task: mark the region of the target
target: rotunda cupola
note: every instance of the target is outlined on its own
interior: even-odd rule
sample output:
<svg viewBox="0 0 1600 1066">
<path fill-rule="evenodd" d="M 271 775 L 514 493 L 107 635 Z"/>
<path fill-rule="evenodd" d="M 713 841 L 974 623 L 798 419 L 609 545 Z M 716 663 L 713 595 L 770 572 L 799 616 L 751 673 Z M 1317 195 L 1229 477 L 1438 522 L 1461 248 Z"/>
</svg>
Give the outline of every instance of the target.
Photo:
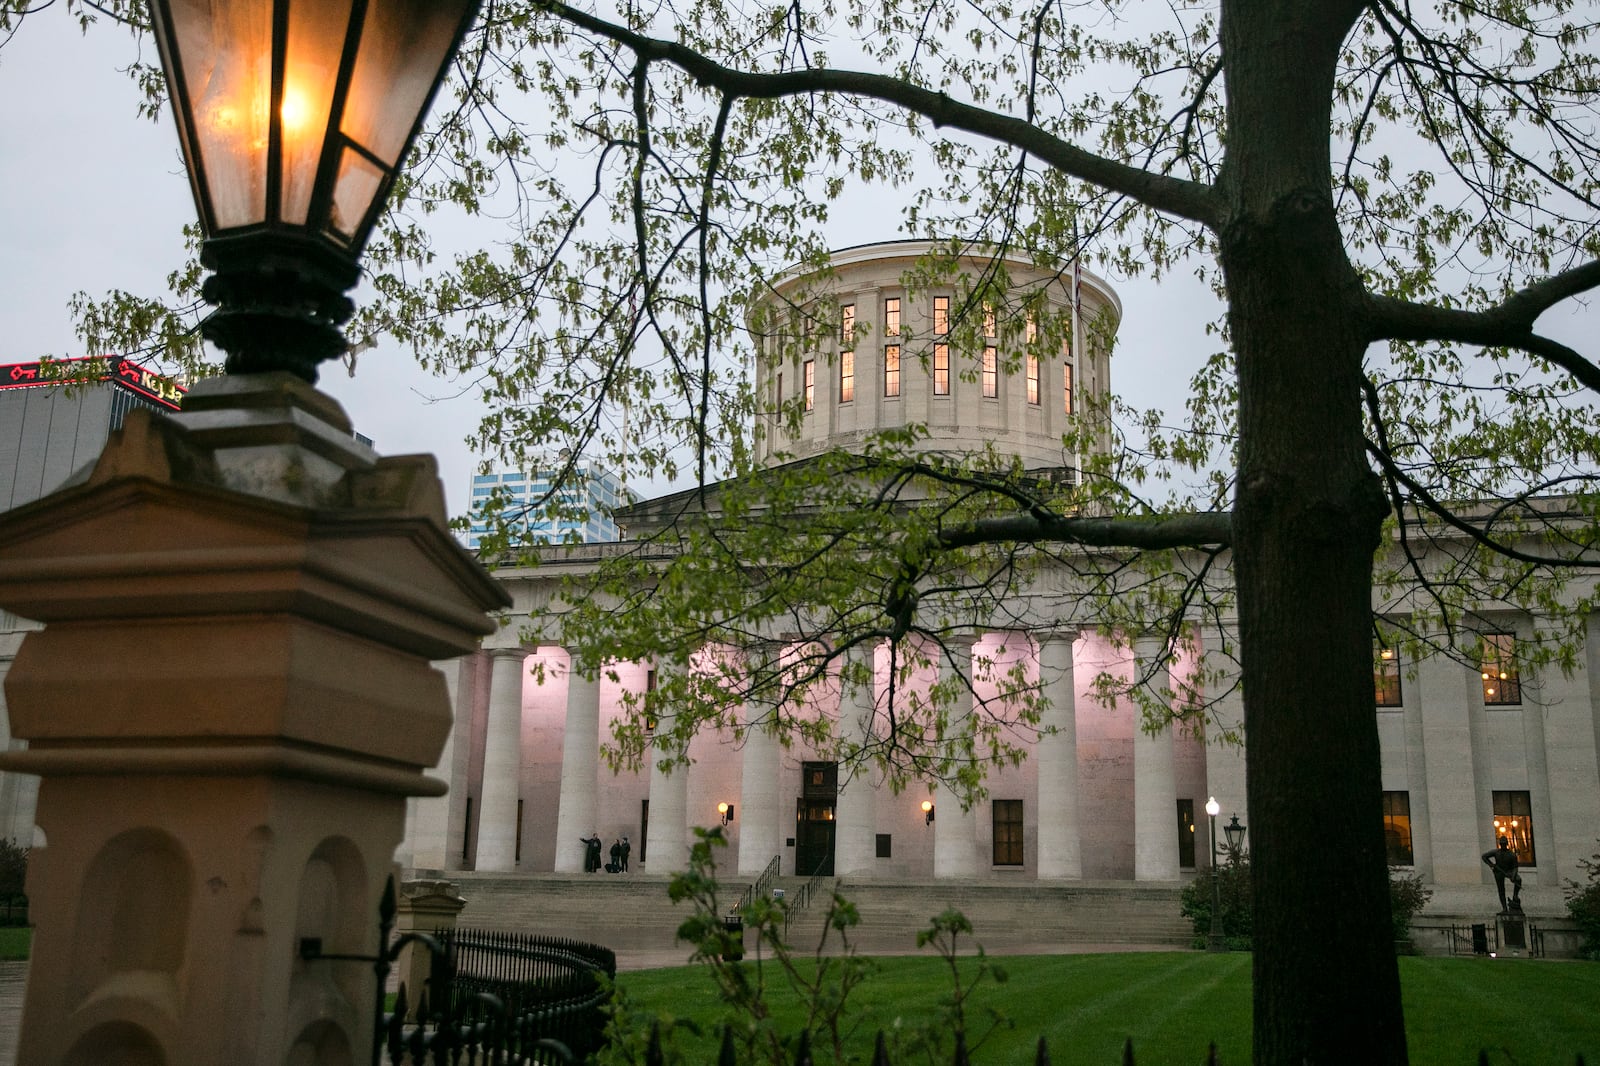
<svg viewBox="0 0 1600 1066">
<path fill-rule="evenodd" d="M 916 446 L 923 451 L 970 454 L 992 447 L 999 457 L 1017 457 L 1028 470 L 1074 472 L 1082 467 L 1083 450 L 1109 447 L 1105 431 L 1084 434 L 1084 418 L 1109 388 L 1109 352 L 1121 315 L 1121 303 L 1107 282 L 1067 263 L 1040 266 L 1024 255 L 951 254 L 947 247 L 922 240 L 861 245 L 833 252 L 823 270 L 793 269 L 778 277 L 766 298 L 756 301 L 748 323 L 756 343 L 758 384 L 762 414 L 756 455 L 769 466 L 835 448 L 857 450 L 875 432 L 921 424 L 927 435 Z M 1074 447 L 1062 439 L 1073 428 Z"/>
</svg>

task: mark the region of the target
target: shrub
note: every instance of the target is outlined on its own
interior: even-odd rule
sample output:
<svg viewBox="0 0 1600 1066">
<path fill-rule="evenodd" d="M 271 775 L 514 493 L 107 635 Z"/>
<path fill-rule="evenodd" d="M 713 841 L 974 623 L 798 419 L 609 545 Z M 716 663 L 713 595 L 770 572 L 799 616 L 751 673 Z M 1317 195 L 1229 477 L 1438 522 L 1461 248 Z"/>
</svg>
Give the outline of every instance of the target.
<svg viewBox="0 0 1600 1066">
<path fill-rule="evenodd" d="M 1249 949 L 1251 940 L 1253 920 L 1253 903 L 1249 863 L 1247 859 L 1217 867 L 1218 887 L 1222 906 L 1221 929 L 1230 949 Z M 1187 884 L 1181 893 L 1181 914 L 1191 919 L 1195 935 L 1193 945 L 1197 948 L 1205 947 L 1209 939 L 1213 902 L 1212 878 L 1208 874 L 1196 878 Z"/>
<path fill-rule="evenodd" d="M 1389 883 L 1394 939 L 1399 942 L 1408 940 L 1412 921 L 1431 899 L 1433 891 L 1425 886 L 1420 876 L 1414 873 L 1408 875 L 1400 872 L 1397 868 L 1391 867 Z"/>
<path fill-rule="evenodd" d="M 1569 914 L 1578 926 L 1583 938 L 1579 950 L 1581 957 L 1600 962 L 1600 851 L 1589 860 L 1579 860 L 1587 875 L 1586 883 L 1567 880 L 1565 894 Z"/>
<path fill-rule="evenodd" d="M 1244 860 L 1217 868 L 1222 908 L 1222 931 L 1230 949 L 1249 949 L 1252 935 L 1253 911 L 1249 862 Z M 1395 941 L 1408 939 L 1412 919 L 1430 902 L 1432 892 L 1417 874 L 1404 875 L 1392 868 L 1389 883 Z M 1206 947 L 1209 940 L 1213 896 L 1210 876 L 1200 876 L 1186 884 L 1181 896 L 1182 914 L 1191 919 L 1194 932 L 1193 947 Z M 1591 867 L 1591 890 L 1596 917 L 1600 919 L 1600 854 Z M 1600 929 L 1595 942 L 1600 946 Z"/>
</svg>

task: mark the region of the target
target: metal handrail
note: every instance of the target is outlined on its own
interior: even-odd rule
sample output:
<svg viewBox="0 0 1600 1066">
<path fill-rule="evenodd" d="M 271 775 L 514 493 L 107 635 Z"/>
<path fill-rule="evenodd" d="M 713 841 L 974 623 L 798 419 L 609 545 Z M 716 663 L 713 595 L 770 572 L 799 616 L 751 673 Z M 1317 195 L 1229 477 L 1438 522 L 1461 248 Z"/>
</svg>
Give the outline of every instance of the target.
<svg viewBox="0 0 1600 1066">
<path fill-rule="evenodd" d="M 781 856 L 775 854 L 754 883 L 748 886 L 737 902 L 730 909 L 729 913 L 742 913 L 757 897 L 766 895 L 772 883 L 778 876 L 781 865 Z"/>
</svg>

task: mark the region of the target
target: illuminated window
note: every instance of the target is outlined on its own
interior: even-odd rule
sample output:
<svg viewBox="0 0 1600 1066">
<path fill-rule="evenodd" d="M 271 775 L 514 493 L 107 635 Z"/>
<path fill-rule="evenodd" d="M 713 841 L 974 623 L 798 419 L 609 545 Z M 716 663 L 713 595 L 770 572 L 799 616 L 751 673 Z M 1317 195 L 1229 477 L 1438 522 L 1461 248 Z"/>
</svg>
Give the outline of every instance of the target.
<svg viewBox="0 0 1600 1066">
<path fill-rule="evenodd" d="M 985 304 L 983 321 L 984 334 L 987 338 L 996 336 L 996 317 L 993 305 L 989 304 Z"/>
<path fill-rule="evenodd" d="M 1414 861 L 1409 804 L 1409 793 L 1405 791 L 1385 791 L 1382 796 L 1383 825 L 1386 845 L 1387 861 L 1390 865 L 1412 865 Z"/>
<path fill-rule="evenodd" d="M 1480 667 L 1484 704 L 1497 706 L 1520 705 L 1520 682 L 1515 659 L 1515 635 L 1504 633 L 1491 633 L 1480 636 Z"/>
<path fill-rule="evenodd" d="M 1064 395 L 1064 413 L 1070 416 L 1073 412 L 1073 369 L 1071 363 L 1065 363 L 1063 367 Z"/>
<path fill-rule="evenodd" d="M 1508 838 L 1510 849 L 1515 852 L 1520 866 L 1536 866 L 1536 858 L 1529 791 L 1508 791 L 1493 791 L 1493 839 L 1496 844 L 1501 836 Z"/>
<path fill-rule="evenodd" d="M 887 345 L 884 350 L 884 396 L 889 397 L 898 397 L 900 393 L 900 345 Z"/>
<path fill-rule="evenodd" d="M 983 355 L 981 373 L 982 395 L 986 398 L 997 398 L 998 391 L 997 349 L 993 346 L 986 346 Z"/>
<path fill-rule="evenodd" d="M 884 302 L 884 334 L 886 338 L 898 336 L 901 330 L 900 311 L 900 298 L 887 298 Z"/>
<path fill-rule="evenodd" d="M 1025 325 L 1025 342 L 1031 346 L 1037 339 L 1037 323 L 1033 312 L 1029 311 L 1026 316 Z"/>
<path fill-rule="evenodd" d="M 949 331 L 949 316 L 950 298 L 943 296 L 933 297 L 933 330 L 936 335 L 946 335 Z"/>
<path fill-rule="evenodd" d="M 1402 695 L 1399 656 L 1393 648 L 1377 646 L 1374 666 L 1375 702 L 1378 707 L 1398 707 L 1402 705 Z"/>
<path fill-rule="evenodd" d="M 1023 829 L 1023 800 L 994 800 L 992 804 L 993 820 L 993 865 L 999 866 L 1010 865 L 1019 866 L 1024 864 Z"/>
<path fill-rule="evenodd" d="M 803 385 L 804 409 L 808 411 L 814 409 L 815 395 L 815 360 L 806 360 L 803 365 Z"/>
<path fill-rule="evenodd" d="M 1026 359 L 1026 382 L 1028 402 L 1033 405 L 1040 405 L 1040 370 L 1038 357 L 1030 354 Z"/>
<path fill-rule="evenodd" d="M 852 351 L 845 351 L 840 353 L 840 370 L 839 395 L 840 403 L 847 403 L 853 401 L 854 393 L 854 355 Z"/>
<path fill-rule="evenodd" d="M 950 395 L 949 344 L 936 343 L 933 348 L 933 391 L 935 395 L 941 396 Z"/>
<path fill-rule="evenodd" d="M 855 308 L 853 304 L 841 306 L 840 341 L 841 348 L 848 349 L 853 347 L 855 332 Z"/>
</svg>

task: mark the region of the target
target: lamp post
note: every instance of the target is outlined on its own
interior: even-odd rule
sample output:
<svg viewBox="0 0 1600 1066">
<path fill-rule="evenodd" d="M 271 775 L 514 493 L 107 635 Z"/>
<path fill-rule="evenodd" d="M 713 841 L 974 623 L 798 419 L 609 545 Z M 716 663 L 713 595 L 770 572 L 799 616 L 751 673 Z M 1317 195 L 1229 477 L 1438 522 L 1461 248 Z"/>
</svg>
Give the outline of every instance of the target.
<svg viewBox="0 0 1600 1066">
<path fill-rule="evenodd" d="M 1247 828 L 1240 823 L 1236 813 L 1231 816 L 1229 824 L 1224 827 L 1224 834 L 1227 840 L 1228 858 L 1230 865 L 1235 865 L 1242 859 L 1242 848 Z"/>
<path fill-rule="evenodd" d="M 31 1064 L 149 1062 L 276 1066 L 285 1062 L 376 1061 L 386 939 L 375 917 L 405 826 L 406 799 L 444 793 L 423 771 L 437 764 L 452 725 L 449 686 L 432 664 L 473 650 L 511 600 L 447 532 L 443 493 L 431 456 L 381 458 L 352 438 L 345 412 L 311 387 L 318 362 L 341 353 L 359 253 L 477 0 L 152 0 L 152 16 L 204 235 L 205 297 L 218 306 L 201 331 L 227 353 L 228 376 L 198 383 L 172 418 L 132 410 L 85 480 L 0 516 L 0 607 L 44 624 L 27 635 L 6 678 L 12 734 L 30 745 L 0 754 L 0 769 L 40 775 L 37 821 L 51 832 L 50 855 L 30 877 L 35 931 L 16 1059 Z"/>
<path fill-rule="evenodd" d="M 341 355 L 346 345 L 340 329 L 354 309 L 345 293 L 359 280 L 358 260 L 451 58 L 479 6 L 479 0 L 350 0 L 304 3 L 281 0 L 151 0 L 152 19 L 204 238 L 200 261 L 212 271 L 201 293 L 216 309 L 202 322 L 201 335 L 226 353 L 229 374 L 287 370 L 314 384 L 319 362 Z"/>
<path fill-rule="evenodd" d="M 1208 943 L 1208 950 L 1214 952 L 1222 952 L 1227 950 L 1222 928 L 1220 882 L 1217 862 L 1218 858 L 1216 818 L 1220 812 L 1220 805 L 1214 796 L 1208 798 L 1205 808 L 1209 821 L 1211 852 L 1211 877 L 1213 902 Z"/>
</svg>

